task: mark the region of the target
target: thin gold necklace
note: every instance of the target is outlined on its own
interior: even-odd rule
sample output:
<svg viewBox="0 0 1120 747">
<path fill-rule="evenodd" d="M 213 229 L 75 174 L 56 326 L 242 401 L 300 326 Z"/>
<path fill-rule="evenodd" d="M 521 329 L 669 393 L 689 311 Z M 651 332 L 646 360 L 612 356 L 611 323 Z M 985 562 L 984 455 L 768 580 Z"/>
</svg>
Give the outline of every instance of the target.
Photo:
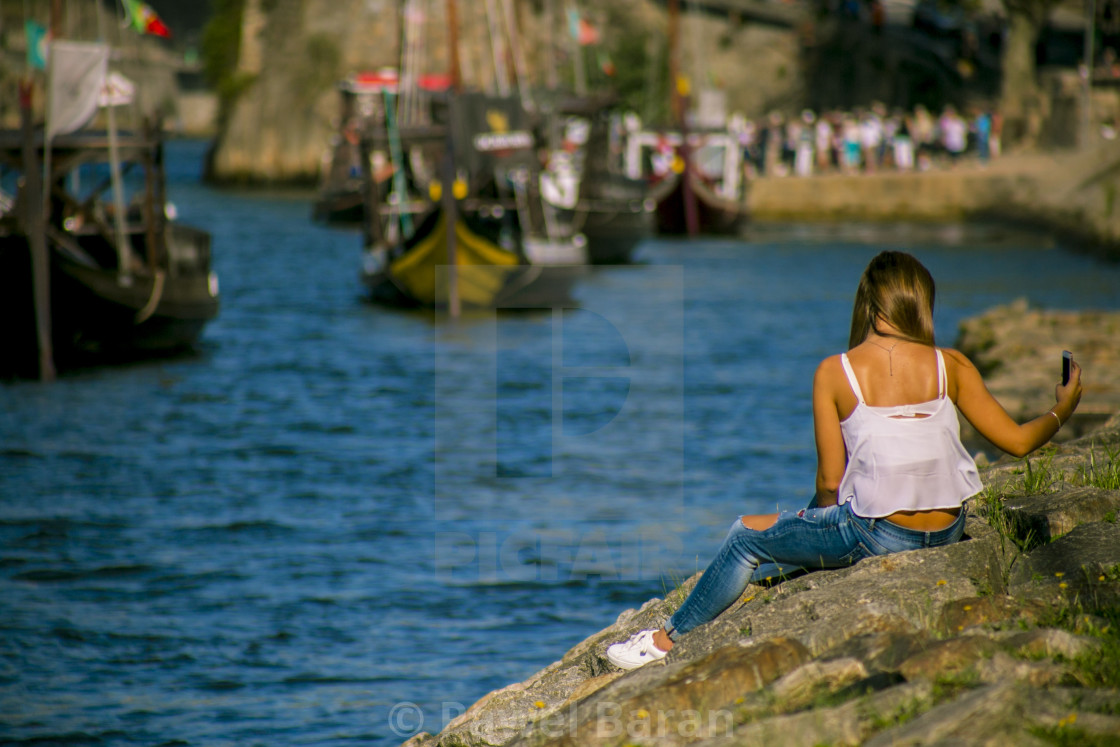
<svg viewBox="0 0 1120 747">
<path fill-rule="evenodd" d="M 899 344 L 903 342 L 908 342 L 905 340 L 898 340 L 889 348 L 879 344 L 867 337 L 866 341 L 875 346 L 886 351 L 888 353 L 888 357 L 890 376 L 893 377 L 893 349 Z"/>
</svg>

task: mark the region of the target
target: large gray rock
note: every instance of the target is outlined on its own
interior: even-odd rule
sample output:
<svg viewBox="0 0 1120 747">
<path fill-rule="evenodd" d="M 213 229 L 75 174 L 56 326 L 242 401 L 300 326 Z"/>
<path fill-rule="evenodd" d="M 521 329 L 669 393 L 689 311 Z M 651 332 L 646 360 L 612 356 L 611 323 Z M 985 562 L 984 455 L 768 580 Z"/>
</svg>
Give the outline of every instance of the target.
<svg viewBox="0 0 1120 747">
<path fill-rule="evenodd" d="M 1059 478 L 1050 494 L 1015 495 L 1014 464 L 999 464 L 983 472 L 984 481 L 1008 496 L 990 510 L 1020 519 L 993 523 L 969 516 L 965 541 L 950 546 L 871 558 L 845 569 L 814 572 L 770 586 L 750 586 L 736 605 L 715 620 L 683 637 L 665 659 L 629 673 L 617 672 L 605 658 L 606 645 L 661 623 L 681 602 L 699 573 L 666 600 L 652 599 L 637 610 L 624 610 L 613 625 L 584 640 L 558 661 L 527 679 L 487 695 L 437 735 L 417 735 L 409 747 L 512 745 L 519 747 L 593 747 L 770 744 L 969 745 L 1042 744 L 1039 735 L 1074 724 L 1088 735 L 1120 735 L 1120 691 L 1064 686 L 1097 681 L 1077 664 L 1097 656 L 1115 656 L 1115 645 L 1101 643 L 1120 604 L 1120 526 L 1115 522 L 1117 491 L 1074 487 Z M 1067 475 L 1084 468 L 1103 443 L 1120 443 L 1120 418 L 1113 418 L 1103 431 L 1056 448 L 1051 458 Z M 1005 532 L 1032 534 L 1032 542 Z"/>
<path fill-rule="evenodd" d="M 1047 543 L 1070 531 L 1075 527 L 1086 522 L 1095 521 L 1110 514 L 1115 515 L 1120 512 L 1120 490 L 1108 490 L 1091 487 L 1082 487 L 1044 495 L 1012 497 L 1004 501 L 1005 508 L 1017 517 L 1020 529 L 1033 532 L 1038 542 Z"/>
<path fill-rule="evenodd" d="M 1027 554 L 1017 563 L 1011 573 L 1010 582 L 1012 593 L 1024 597 L 1077 599 L 1080 605 L 1088 609 L 1115 608 L 1120 599 L 1116 572 L 1120 567 L 1120 523 L 1099 521 L 1078 526 L 1062 537 Z"/>
</svg>

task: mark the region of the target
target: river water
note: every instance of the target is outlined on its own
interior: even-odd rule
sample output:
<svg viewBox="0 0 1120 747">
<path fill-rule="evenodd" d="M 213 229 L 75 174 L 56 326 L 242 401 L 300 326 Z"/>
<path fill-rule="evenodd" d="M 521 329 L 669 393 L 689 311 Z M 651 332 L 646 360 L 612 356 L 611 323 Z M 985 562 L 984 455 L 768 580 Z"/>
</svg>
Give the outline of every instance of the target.
<svg viewBox="0 0 1120 747">
<path fill-rule="evenodd" d="M 169 146 L 170 195 L 182 220 L 211 230 L 224 305 L 192 357 L 71 373 L 53 384 L 8 383 L 0 389 L 0 733 L 4 743 L 140 745 L 395 745 L 421 728 L 432 732 L 487 692 L 527 677 L 615 618 L 703 567 L 736 514 L 802 504 L 811 492 L 814 471 L 809 394 L 815 363 L 845 346 L 852 294 L 863 266 L 882 247 L 916 252 L 937 277 L 939 342 L 952 345 L 960 319 L 1020 297 L 1055 308 L 1120 308 L 1120 268 L 1066 249 L 1041 234 L 994 227 L 763 227 L 738 240 L 650 241 L 639 248 L 634 266 L 595 269 L 576 284 L 574 308 L 475 314 L 458 321 L 372 306 L 360 299 L 358 235 L 311 225 L 308 198 L 214 190 L 198 182 L 202 144 L 184 142 Z"/>
</svg>

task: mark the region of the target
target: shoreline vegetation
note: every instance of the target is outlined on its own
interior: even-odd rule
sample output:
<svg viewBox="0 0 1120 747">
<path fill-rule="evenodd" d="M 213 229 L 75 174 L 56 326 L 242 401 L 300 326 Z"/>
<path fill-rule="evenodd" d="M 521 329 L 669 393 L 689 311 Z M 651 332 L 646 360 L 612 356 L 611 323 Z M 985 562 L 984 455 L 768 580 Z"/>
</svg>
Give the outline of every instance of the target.
<svg viewBox="0 0 1120 747">
<path fill-rule="evenodd" d="M 1014 395 L 1035 377 L 1054 377 L 1060 349 L 1049 330 L 1073 329 L 1088 380 L 1082 406 L 1093 416 L 1026 459 L 1003 458 L 980 469 L 985 490 L 970 501 L 965 540 L 954 545 L 871 558 L 846 569 L 816 572 L 748 587 L 739 603 L 680 641 L 665 659 L 630 672 L 617 671 L 605 658 L 605 646 L 658 623 L 680 604 L 700 574 L 636 609 L 624 610 L 613 625 L 591 636 L 532 677 L 486 695 L 437 734 L 418 733 L 403 744 L 407 747 L 598 747 L 767 744 L 802 745 L 1050 744 L 1113 745 L 1120 732 L 1120 395 L 1118 377 L 1120 314 L 1031 310 L 1023 300 L 965 321 L 957 346 L 976 356 L 991 389 L 1016 417 L 1038 404 Z"/>
</svg>

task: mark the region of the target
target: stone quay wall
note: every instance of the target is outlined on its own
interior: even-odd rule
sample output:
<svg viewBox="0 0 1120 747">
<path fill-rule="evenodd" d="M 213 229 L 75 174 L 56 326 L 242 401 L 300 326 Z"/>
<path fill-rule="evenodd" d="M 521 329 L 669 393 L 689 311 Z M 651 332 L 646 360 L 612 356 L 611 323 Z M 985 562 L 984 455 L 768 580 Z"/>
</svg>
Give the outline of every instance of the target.
<svg viewBox="0 0 1120 747">
<path fill-rule="evenodd" d="M 1104 141 L 1084 150 L 1042 154 L 1012 155 L 995 159 L 985 167 L 974 161 L 964 161 L 956 166 L 906 173 L 887 171 L 849 175 L 831 174 L 807 177 L 764 177 L 751 180 L 745 200 L 749 215 L 756 221 L 921 221 L 939 222 L 984 219 L 1004 220 L 1051 230 L 1064 239 L 1114 258 L 1120 258 L 1120 142 Z"/>
</svg>

